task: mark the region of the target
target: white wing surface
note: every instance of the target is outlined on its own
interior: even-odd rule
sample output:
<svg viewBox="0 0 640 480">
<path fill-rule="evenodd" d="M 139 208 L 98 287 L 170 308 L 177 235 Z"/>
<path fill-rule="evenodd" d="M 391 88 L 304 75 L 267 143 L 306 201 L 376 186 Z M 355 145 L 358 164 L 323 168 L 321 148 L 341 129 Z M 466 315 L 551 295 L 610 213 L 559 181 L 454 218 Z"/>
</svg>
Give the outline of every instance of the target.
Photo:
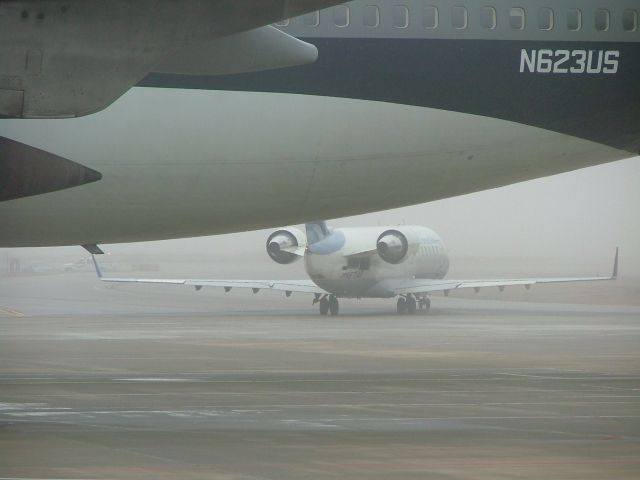
<svg viewBox="0 0 640 480">
<path fill-rule="evenodd" d="M 146 278 L 104 277 L 94 256 L 92 255 L 97 274 L 101 281 L 106 282 L 117 283 L 169 284 L 176 285 L 180 285 L 193 287 L 197 290 L 207 287 L 223 288 L 227 292 L 235 288 L 248 289 L 252 289 L 255 294 L 262 290 L 268 290 L 281 291 L 285 292 L 288 297 L 292 293 L 308 293 L 322 295 L 329 293 L 315 285 L 311 280 L 248 280 L 226 279 L 176 279 Z"/>
<path fill-rule="evenodd" d="M 497 287 L 501 289 L 508 286 L 514 286 L 521 285 L 527 288 L 536 284 L 566 283 L 577 282 L 617 280 L 618 270 L 618 249 L 616 249 L 612 274 L 608 276 L 580 277 L 563 277 L 529 278 L 487 279 L 458 280 L 452 279 L 434 280 L 436 279 L 412 279 L 397 286 L 394 290 L 395 295 L 419 294 L 440 291 L 447 293 L 452 290 L 469 288 L 473 288 L 477 291 L 482 288 L 491 287 Z"/>
</svg>

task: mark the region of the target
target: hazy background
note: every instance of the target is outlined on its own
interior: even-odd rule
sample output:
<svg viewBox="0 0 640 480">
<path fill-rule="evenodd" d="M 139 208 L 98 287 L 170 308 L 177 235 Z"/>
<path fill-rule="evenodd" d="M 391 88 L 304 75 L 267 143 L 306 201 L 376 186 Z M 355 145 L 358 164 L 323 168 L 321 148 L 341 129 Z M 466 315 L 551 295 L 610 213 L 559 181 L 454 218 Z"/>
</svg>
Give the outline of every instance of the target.
<svg viewBox="0 0 640 480">
<path fill-rule="evenodd" d="M 331 226 L 356 226 L 398 224 L 420 224 L 432 228 L 443 237 L 451 259 L 450 276 L 480 277 L 502 275 L 578 275 L 609 274 L 615 247 L 621 246 L 620 273 L 626 284 L 639 287 L 632 292 L 640 292 L 640 157 L 487 191 L 416 206 L 330 221 Z M 305 278 L 302 261 L 288 267 L 275 264 L 265 255 L 265 242 L 270 230 L 179 240 L 102 246 L 110 255 L 102 259 L 105 265 L 110 264 L 113 271 L 129 271 L 131 276 L 142 276 L 134 270 L 136 265 L 152 270 L 144 276 L 194 275 L 212 278 Z M 5 262 L 9 256 L 18 257 L 23 268 L 33 266 L 39 275 L 61 271 L 64 264 L 88 256 L 80 247 L 0 249 L 0 271 L 5 275 Z"/>
</svg>

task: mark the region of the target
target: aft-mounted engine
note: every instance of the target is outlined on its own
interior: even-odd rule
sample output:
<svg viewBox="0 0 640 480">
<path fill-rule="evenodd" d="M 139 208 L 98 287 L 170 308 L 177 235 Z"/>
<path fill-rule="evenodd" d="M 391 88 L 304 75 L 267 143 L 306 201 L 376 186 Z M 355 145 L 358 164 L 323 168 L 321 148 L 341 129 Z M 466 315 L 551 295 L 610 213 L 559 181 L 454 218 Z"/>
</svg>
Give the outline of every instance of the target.
<svg viewBox="0 0 640 480">
<path fill-rule="evenodd" d="M 386 230 L 378 238 L 376 244 L 377 252 L 381 259 L 390 264 L 398 264 L 404 261 L 410 252 L 414 250 L 419 246 L 420 240 L 418 232 L 410 227 Z"/>
<path fill-rule="evenodd" d="M 294 262 L 304 255 L 306 244 L 306 236 L 302 231 L 296 228 L 289 228 L 276 231 L 269 236 L 266 243 L 266 250 L 271 259 L 280 264 L 290 264 Z"/>
</svg>

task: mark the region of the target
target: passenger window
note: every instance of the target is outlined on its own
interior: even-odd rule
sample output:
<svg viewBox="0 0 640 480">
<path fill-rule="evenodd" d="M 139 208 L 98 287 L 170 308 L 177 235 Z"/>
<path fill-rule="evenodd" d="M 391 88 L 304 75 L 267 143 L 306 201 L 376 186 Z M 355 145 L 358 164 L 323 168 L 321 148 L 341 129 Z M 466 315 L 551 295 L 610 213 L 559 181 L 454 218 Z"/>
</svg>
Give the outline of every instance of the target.
<svg viewBox="0 0 640 480">
<path fill-rule="evenodd" d="M 525 26 L 525 10 L 519 7 L 515 7 L 510 10 L 510 18 L 509 22 L 512 29 L 517 30 L 524 30 Z"/>
<path fill-rule="evenodd" d="M 610 14 L 609 10 L 603 9 L 597 9 L 595 13 L 595 27 L 597 31 L 608 31 L 610 27 Z"/>
<path fill-rule="evenodd" d="M 553 29 L 554 25 L 554 13 L 552 9 L 544 7 L 540 9 L 538 13 L 538 25 L 539 29 L 545 31 L 549 31 Z"/>
<path fill-rule="evenodd" d="M 318 11 L 304 15 L 303 18 L 303 24 L 306 26 L 312 27 L 316 27 L 319 25 L 320 21 L 320 16 Z"/>
<path fill-rule="evenodd" d="M 457 6 L 452 7 L 452 24 L 454 28 L 459 30 L 466 29 L 468 25 L 468 12 L 465 7 Z"/>
<path fill-rule="evenodd" d="M 364 26 L 371 28 L 377 28 L 380 23 L 380 12 L 378 6 L 368 5 L 370 6 L 365 6 L 364 11 Z"/>
<path fill-rule="evenodd" d="M 276 22 L 275 25 L 279 27 L 285 27 L 289 25 L 290 23 L 290 19 L 286 19 L 279 22 Z"/>
<path fill-rule="evenodd" d="M 348 6 L 341 5 L 334 7 L 333 12 L 333 17 L 335 26 L 339 28 L 345 28 L 349 26 L 350 20 L 350 11 Z"/>
<path fill-rule="evenodd" d="M 628 9 L 623 12 L 623 30 L 629 32 L 633 32 L 637 30 L 638 26 L 638 12 L 635 10 Z"/>
<path fill-rule="evenodd" d="M 480 18 L 482 27 L 486 29 L 493 30 L 497 27 L 497 13 L 495 8 L 491 7 L 482 7 L 480 14 Z"/>
<path fill-rule="evenodd" d="M 409 26 L 409 12 L 408 7 L 401 5 L 397 5 L 393 7 L 393 26 L 397 28 L 404 29 Z"/>
<path fill-rule="evenodd" d="M 567 12 L 567 29 L 570 31 L 579 31 L 582 27 L 582 12 L 577 9 L 572 9 Z"/>
<path fill-rule="evenodd" d="M 424 8 L 423 15 L 423 26 L 428 29 L 436 29 L 438 26 L 439 18 L 438 11 L 437 7 L 432 6 L 428 6 Z"/>
</svg>

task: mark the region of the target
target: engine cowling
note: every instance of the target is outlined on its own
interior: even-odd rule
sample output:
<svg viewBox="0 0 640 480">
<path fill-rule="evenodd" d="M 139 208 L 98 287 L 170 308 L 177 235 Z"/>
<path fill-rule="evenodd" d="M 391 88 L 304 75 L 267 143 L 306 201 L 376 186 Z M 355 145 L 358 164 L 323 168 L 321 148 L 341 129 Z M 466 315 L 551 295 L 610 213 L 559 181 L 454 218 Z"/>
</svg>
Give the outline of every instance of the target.
<svg viewBox="0 0 640 480">
<path fill-rule="evenodd" d="M 409 240 L 405 234 L 398 230 L 392 229 L 394 230 L 387 230 L 380 235 L 376 243 L 378 255 L 379 255 L 381 259 L 390 264 L 397 264 L 403 261 L 406 257 L 409 251 Z"/>
<path fill-rule="evenodd" d="M 300 230 L 296 228 L 289 228 L 276 231 L 269 236 L 266 243 L 266 249 L 269 257 L 277 263 L 285 265 L 290 264 L 294 262 L 304 255 L 304 251 L 306 246 L 306 238 L 304 233 Z"/>
</svg>

